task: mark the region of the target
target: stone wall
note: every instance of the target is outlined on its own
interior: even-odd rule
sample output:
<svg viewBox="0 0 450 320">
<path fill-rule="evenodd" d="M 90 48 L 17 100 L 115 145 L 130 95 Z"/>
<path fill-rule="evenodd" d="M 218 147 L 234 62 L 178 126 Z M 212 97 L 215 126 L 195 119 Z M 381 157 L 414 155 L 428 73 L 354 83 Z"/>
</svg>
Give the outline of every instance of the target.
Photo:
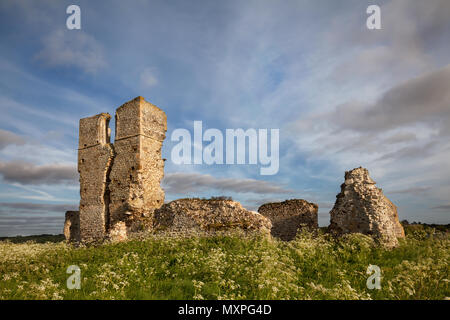
<svg viewBox="0 0 450 320">
<path fill-rule="evenodd" d="M 116 132 L 114 146 L 110 142 L 110 131 L 108 126 L 111 116 L 104 113 L 80 120 L 80 127 L 78 161 L 78 170 L 80 174 L 80 237 L 83 242 L 99 242 L 107 237 L 118 239 L 126 238 L 127 234 L 150 225 L 153 210 L 160 207 L 164 202 L 164 192 L 160 186 L 164 170 L 164 162 L 161 157 L 161 149 L 167 127 L 166 116 L 164 112 L 141 97 L 137 97 L 118 108 L 116 112 Z"/>
<path fill-rule="evenodd" d="M 331 220 L 329 231 L 337 236 L 349 233 L 360 233 L 373 236 L 375 239 L 389 247 L 397 246 L 398 242 L 398 238 L 404 237 L 404 232 L 398 218 L 397 210 L 390 200 L 385 197 L 381 189 L 377 188 L 374 182 L 370 177 L 367 169 L 361 167 L 352 170 L 345 173 L 345 181 L 341 186 L 341 191 L 338 195 L 334 207 L 330 212 Z"/>
<path fill-rule="evenodd" d="M 294 239 L 299 228 L 306 227 L 312 230 L 316 230 L 318 227 L 318 206 L 314 204 L 301 199 L 294 199 L 281 202 L 265 204 L 259 207 L 258 212 L 272 221 L 272 227 L 271 234 L 274 236 L 286 241 Z"/>
<path fill-rule="evenodd" d="M 270 220 L 256 212 L 249 211 L 242 207 L 240 203 L 232 200 L 183 199 L 179 199 L 163 205 L 160 209 L 155 210 L 154 221 L 154 231 L 160 230 L 183 233 L 208 232 L 222 231 L 236 229 L 247 231 L 254 231 L 269 235 L 272 226 Z"/>
<path fill-rule="evenodd" d="M 115 230 L 117 223 L 125 221 L 128 231 L 133 232 L 145 228 L 147 223 L 151 223 L 151 218 L 154 209 L 161 207 L 164 202 L 164 192 L 160 185 L 164 172 L 164 162 L 161 157 L 162 145 L 167 127 L 167 122 L 165 113 L 154 105 L 145 101 L 141 96 L 124 104 L 116 110 L 116 133 L 114 146 L 116 155 L 112 167 L 110 177 L 110 204 L 111 228 Z"/>
<path fill-rule="evenodd" d="M 79 242 L 80 240 L 80 222 L 79 211 L 67 211 L 65 214 L 65 218 L 64 229 L 63 233 L 65 237 L 66 240 L 70 242 Z"/>
<path fill-rule="evenodd" d="M 109 200 L 107 195 L 108 191 L 108 176 L 114 155 L 113 148 L 110 142 L 110 137 L 108 124 L 111 117 L 109 114 L 103 113 L 98 115 L 80 120 L 79 131 L 78 168 L 80 176 L 80 232 L 81 240 L 85 242 L 100 241 L 106 236 L 109 222 L 108 211 Z"/>
</svg>

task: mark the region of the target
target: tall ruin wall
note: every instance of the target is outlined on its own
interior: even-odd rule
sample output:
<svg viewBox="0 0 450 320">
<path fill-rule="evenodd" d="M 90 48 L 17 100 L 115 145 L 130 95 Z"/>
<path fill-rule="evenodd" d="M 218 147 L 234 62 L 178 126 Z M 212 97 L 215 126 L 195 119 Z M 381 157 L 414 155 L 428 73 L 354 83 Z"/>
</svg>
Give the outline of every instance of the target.
<svg viewBox="0 0 450 320">
<path fill-rule="evenodd" d="M 80 179 L 80 240 L 86 242 L 98 241 L 104 238 L 108 229 L 109 219 L 108 214 L 108 210 L 109 201 L 107 196 L 108 188 L 108 175 L 114 155 L 113 148 L 110 142 L 110 138 L 109 121 L 111 117 L 109 114 L 103 113 L 98 115 L 80 120 L 79 133 L 78 168 Z"/>
<path fill-rule="evenodd" d="M 116 111 L 116 131 L 114 145 L 110 143 L 109 114 L 104 113 L 80 120 L 78 163 L 78 170 L 80 174 L 80 239 L 84 242 L 101 241 L 107 237 L 121 239 L 126 238 L 128 233 L 147 227 L 146 224 L 151 224 L 151 217 L 154 210 L 162 206 L 164 202 L 164 192 L 160 185 L 164 172 L 164 162 L 161 157 L 161 150 L 167 127 L 167 119 L 164 112 L 140 96 L 120 106 Z"/>
<path fill-rule="evenodd" d="M 160 185 L 164 172 L 164 162 L 161 156 L 162 145 L 167 127 L 167 119 L 164 112 L 141 97 L 139 97 L 124 104 L 116 110 L 116 132 L 114 145 L 116 154 L 110 175 L 110 203 L 109 207 L 111 220 L 111 228 L 120 238 L 125 230 L 133 232 L 148 227 L 145 223 L 150 222 L 154 210 L 162 206 L 164 202 L 164 192 Z"/>
</svg>

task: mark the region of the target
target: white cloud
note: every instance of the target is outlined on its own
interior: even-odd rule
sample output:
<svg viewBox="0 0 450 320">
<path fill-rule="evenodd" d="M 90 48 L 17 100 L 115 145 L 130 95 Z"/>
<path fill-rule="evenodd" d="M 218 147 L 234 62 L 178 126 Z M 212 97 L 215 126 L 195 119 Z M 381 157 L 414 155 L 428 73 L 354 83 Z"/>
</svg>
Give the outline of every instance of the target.
<svg viewBox="0 0 450 320">
<path fill-rule="evenodd" d="M 382 30 L 368 31 L 363 24 L 365 21 L 363 16 L 357 14 L 349 15 L 337 15 L 331 22 L 332 26 L 324 39 L 326 45 L 338 55 L 341 61 L 333 73 L 333 78 L 341 84 L 348 83 L 359 86 L 362 80 L 366 86 L 371 80 L 378 87 L 393 85 L 393 82 L 418 75 L 444 63 L 448 63 L 447 59 L 442 59 L 438 54 L 448 51 L 446 40 L 449 30 L 448 17 L 450 13 L 450 2 L 443 0 L 437 0 L 411 3 L 407 0 L 385 1 L 381 6 L 382 18 Z M 365 3 L 360 3 L 361 10 Z M 353 10 L 360 10 L 359 6 Z"/>
<path fill-rule="evenodd" d="M 67 67 L 72 66 L 77 67 L 88 73 L 94 73 L 103 68 L 107 65 L 103 52 L 103 48 L 94 37 L 79 30 L 74 31 L 68 30 L 57 30 L 47 35 L 43 40 L 43 49 L 34 57 L 46 65 L 52 67 Z"/>
<path fill-rule="evenodd" d="M 286 189 L 281 186 L 262 180 L 230 178 L 217 178 L 208 174 L 190 173 L 180 173 L 169 173 L 165 175 L 163 182 L 163 186 L 167 193 L 178 194 L 186 194 L 196 192 L 201 192 L 212 189 L 231 192 L 240 193 L 276 194 L 286 194 L 291 193 L 294 191 Z"/>
<path fill-rule="evenodd" d="M 41 203 L 19 202 L 0 202 L 0 214 L 4 214 L 7 215 L 11 209 L 20 211 L 24 213 L 36 211 L 51 212 L 61 212 L 78 210 L 78 204 L 57 204 Z"/>
<path fill-rule="evenodd" d="M 367 167 L 378 184 L 398 207 L 401 217 L 416 216 L 422 221 L 442 221 L 442 217 L 426 215 L 425 210 L 419 208 L 426 203 L 441 203 L 447 199 L 449 187 L 448 178 L 450 173 L 447 165 L 450 154 L 450 144 L 448 140 L 450 133 L 450 95 L 448 89 L 450 85 L 450 65 L 438 69 L 398 83 L 381 93 L 373 100 L 354 100 L 349 94 L 348 101 L 334 106 L 327 111 L 321 111 L 305 116 L 294 123 L 290 129 L 293 144 L 297 146 L 297 150 L 307 155 L 309 162 L 327 162 L 327 172 L 331 177 L 340 175 L 343 171 L 362 166 Z M 361 87 L 365 88 L 365 83 L 361 83 Z"/>
<path fill-rule="evenodd" d="M 384 92 L 374 103 L 370 103 L 350 100 L 349 102 L 338 105 L 330 111 L 310 115 L 299 120 L 292 125 L 294 132 L 300 133 L 299 146 L 311 146 L 313 152 L 327 155 L 352 151 L 367 155 L 372 154 L 376 157 L 390 158 L 395 154 L 410 157 L 414 155 L 424 155 L 424 151 L 432 148 L 440 138 L 450 135 L 450 92 L 448 88 L 450 84 L 450 65 L 438 70 L 401 83 Z"/>
<path fill-rule="evenodd" d="M 148 88 L 154 86 L 158 84 L 158 81 L 156 77 L 155 72 L 153 68 L 147 68 L 143 70 L 140 75 L 140 81 L 141 87 L 146 88 Z"/>
</svg>

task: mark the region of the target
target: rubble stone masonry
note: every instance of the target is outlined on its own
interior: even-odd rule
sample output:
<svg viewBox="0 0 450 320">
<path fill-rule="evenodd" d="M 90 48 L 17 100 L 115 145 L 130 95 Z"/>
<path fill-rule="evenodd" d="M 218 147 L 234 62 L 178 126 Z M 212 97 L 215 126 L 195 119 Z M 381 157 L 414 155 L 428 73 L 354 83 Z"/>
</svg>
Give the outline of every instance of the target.
<svg viewBox="0 0 450 320">
<path fill-rule="evenodd" d="M 161 157 L 161 149 L 167 127 L 167 119 L 164 112 L 141 97 L 137 98 L 124 104 L 116 110 L 116 131 L 114 147 L 116 155 L 111 169 L 109 189 L 110 193 L 110 205 L 111 229 L 120 234 L 119 229 L 123 232 L 134 232 L 152 225 L 151 218 L 154 210 L 162 206 L 164 202 L 164 192 L 160 185 L 164 172 L 164 162 Z M 125 222 L 126 230 L 124 226 L 121 222 Z"/>
<path fill-rule="evenodd" d="M 65 214 L 65 220 L 63 233 L 67 241 L 72 242 L 79 242 L 80 240 L 80 232 L 79 221 L 80 223 L 79 215 L 79 211 L 67 211 Z"/>
<path fill-rule="evenodd" d="M 160 185 L 164 170 L 164 162 L 161 157 L 161 149 L 167 127 L 167 120 L 164 112 L 141 97 L 137 97 L 121 106 L 116 111 L 116 130 L 114 146 L 110 143 L 109 114 L 104 113 L 80 120 L 78 162 L 78 170 L 80 174 L 80 190 L 79 233 L 81 242 L 94 242 L 101 241 L 107 237 L 121 240 L 127 237 L 127 234 L 152 224 L 151 219 L 154 210 L 162 206 L 164 202 L 164 192 Z"/>
<path fill-rule="evenodd" d="M 302 199 L 292 199 L 281 202 L 271 203 L 267 203 L 259 207 L 258 212 L 271 220 L 273 226 L 271 231 L 272 235 L 286 241 L 294 240 L 298 229 L 305 227 L 313 231 L 318 228 L 318 205 Z"/>
<path fill-rule="evenodd" d="M 84 242 L 92 242 L 102 240 L 106 235 L 109 223 L 108 210 L 109 201 L 108 196 L 108 175 L 114 155 L 113 148 L 110 142 L 110 137 L 108 124 L 111 117 L 109 114 L 103 113 L 98 115 L 80 120 L 79 133 L 78 168 L 80 176 L 80 208 L 79 212 L 80 226 L 80 240 Z"/>
<path fill-rule="evenodd" d="M 383 194 L 382 190 L 376 187 L 375 182 L 371 178 L 367 169 L 359 167 L 345 173 L 345 180 L 341 187 L 341 191 L 336 197 L 336 201 L 332 210 L 330 211 L 331 223 L 329 227 L 329 231 L 337 236 L 349 233 L 360 233 L 372 236 L 387 247 L 394 247 L 398 245 L 398 238 L 402 238 L 405 236 L 403 228 L 400 224 L 396 206 Z"/>
</svg>

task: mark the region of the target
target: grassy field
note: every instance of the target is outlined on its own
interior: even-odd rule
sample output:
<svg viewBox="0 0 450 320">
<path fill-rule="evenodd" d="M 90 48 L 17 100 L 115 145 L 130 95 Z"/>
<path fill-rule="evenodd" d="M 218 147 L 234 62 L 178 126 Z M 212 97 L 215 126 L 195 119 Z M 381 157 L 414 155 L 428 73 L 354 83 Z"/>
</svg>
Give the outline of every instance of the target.
<svg viewBox="0 0 450 320">
<path fill-rule="evenodd" d="M 288 243 L 259 236 L 245 236 L 237 234 L 170 238 L 166 236 L 149 236 L 144 239 L 92 247 L 75 248 L 62 241 L 60 236 L 48 236 L 37 238 L 13 238 L 0 241 L 0 299 L 444 299 L 450 297 L 449 284 L 449 270 L 450 242 L 448 232 L 422 226 L 413 225 L 406 227 L 407 236 L 396 249 L 386 250 L 374 244 L 371 238 L 356 233 L 337 241 L 322 233 L 317 236 L 306 233 L 299 234 L 297 239 Z M 367 289 L 366 282 L 369 276 L 366 272 L 369 265 L 378 265 L 381 269 L 381 289 Z M 81 270 L 81 288 L 70 290 L 65 286 L 69 276 L 66 272 L 69 265 L 77 265 Z"/>
</svg>

